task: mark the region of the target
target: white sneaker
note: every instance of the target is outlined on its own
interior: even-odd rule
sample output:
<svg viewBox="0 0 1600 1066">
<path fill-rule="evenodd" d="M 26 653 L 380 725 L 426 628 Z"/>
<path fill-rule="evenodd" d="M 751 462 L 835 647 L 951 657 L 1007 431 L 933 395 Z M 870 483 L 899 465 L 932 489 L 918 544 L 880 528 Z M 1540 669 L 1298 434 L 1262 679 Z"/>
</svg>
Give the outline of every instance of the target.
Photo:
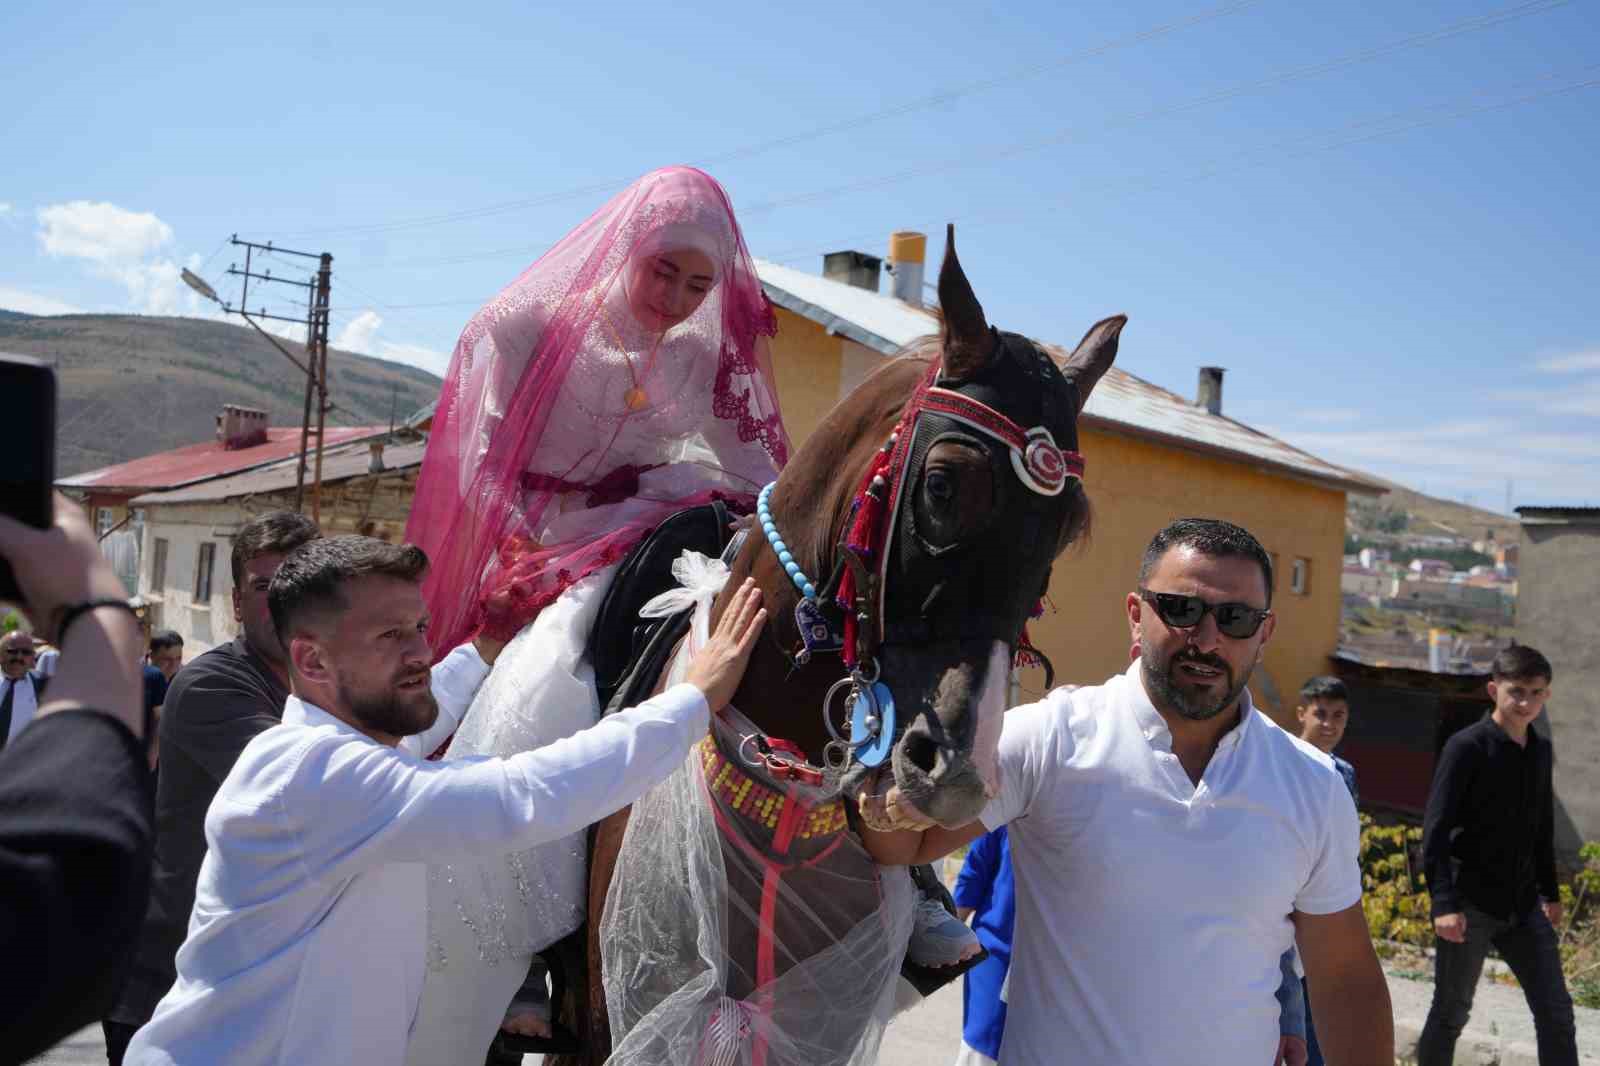
<svg viewBox="0 0 1600 1066">
<path fill-rule="evenodd" d="M 935 968 L 955 965 L 978 954 L 983 949 L 972 929 L 954 916 L 936 898 L 920 897 L 915 907 L 913 929 L 908 948 L 908 958 L 916 965 Z"/>
</svg>

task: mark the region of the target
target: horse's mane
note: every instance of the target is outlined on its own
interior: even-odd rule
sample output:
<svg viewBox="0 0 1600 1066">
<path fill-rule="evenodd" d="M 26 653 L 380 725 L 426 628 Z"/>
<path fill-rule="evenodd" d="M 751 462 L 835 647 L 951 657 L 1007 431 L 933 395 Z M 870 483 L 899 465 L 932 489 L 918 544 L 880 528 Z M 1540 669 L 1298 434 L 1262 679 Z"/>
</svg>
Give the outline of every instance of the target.
<svg viewBox="0 0 1600 1066">
<path fill-rule="evenodd" d="M 841 537 L 858 484 L 874 453 L 886 443 L 893 427 L 928 368 L 929 359 L 939 357 L 939 338 L 929 337 L 913 343 L 877 370 L 832 409 L 786 465 L 776 490 L 772 507 L 793 557 L 820 587 L 831 571 L 834 549 Z M 828 516 L 826 521 L 796 521 L 800 514 Z"/>
</svg>

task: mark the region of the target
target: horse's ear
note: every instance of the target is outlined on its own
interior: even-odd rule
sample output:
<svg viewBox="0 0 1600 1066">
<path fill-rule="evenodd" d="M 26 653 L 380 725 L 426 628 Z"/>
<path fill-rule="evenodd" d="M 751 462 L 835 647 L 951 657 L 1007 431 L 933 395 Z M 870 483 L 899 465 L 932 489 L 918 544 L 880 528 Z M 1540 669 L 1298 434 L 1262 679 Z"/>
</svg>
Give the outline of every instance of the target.
<svg viewBox="0 0 1600 1066">
<path fill-rule="evenodd" d="M 957 380 L 970 378 L 983 368 L 992 354 L 993 346 L 984 312 L 957 258 L 954 240 L 954 227 L 951 223 L 947 229 L 947 243 L 938 283 L 938 290 L 943 321 L 943 367 L 945 376 Z"/>
<path fill-rule="evenodd" d="M 1117 354 L 1120 334 L 1127 321 L 1126 315 L 1115 315 L 1099 322 L 1090 328 L 1063 367 L 1064 376 L 1077 385 L 1081 411 L 1094 387 L 1111 366 Z"/>
</svg>

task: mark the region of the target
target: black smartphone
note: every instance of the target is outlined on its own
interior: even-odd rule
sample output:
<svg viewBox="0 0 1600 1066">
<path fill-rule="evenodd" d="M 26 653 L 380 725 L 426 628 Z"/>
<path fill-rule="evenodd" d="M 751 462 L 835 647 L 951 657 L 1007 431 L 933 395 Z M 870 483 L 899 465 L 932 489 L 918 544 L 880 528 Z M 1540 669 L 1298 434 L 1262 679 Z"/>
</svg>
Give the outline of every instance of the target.
<svg viewBox="0 0 1600 1066">
<path fill-rule="evenodd" d="M 38 528 L 48 528 L 52 521 L 56 436 L 57 390 L 55 372 L 50 365 L 31 357 L 0 352 L 0 426 L 7 427 L 7 461 L 0 469 L 0 513 Z M 8 562 L 0 557 L 0 602 L 19 604 L 23 601 Z"/>
</svg>

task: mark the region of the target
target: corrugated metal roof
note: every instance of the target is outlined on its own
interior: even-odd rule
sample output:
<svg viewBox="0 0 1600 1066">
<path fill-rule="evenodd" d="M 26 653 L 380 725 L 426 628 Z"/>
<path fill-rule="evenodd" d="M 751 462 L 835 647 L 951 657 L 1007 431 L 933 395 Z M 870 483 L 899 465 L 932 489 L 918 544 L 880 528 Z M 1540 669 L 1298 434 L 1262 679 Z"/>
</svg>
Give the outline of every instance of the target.
<svg viewBox="0 0 1600 1066">
<path fill-rule="evenodd" d="M 146 507 L 167 504 L 206 503 L 291 489 L 295 485 L 298 455 L 276 463 L 170 491 L 146 493 L 130 500 L 130 506 Z M 369 473 L 370 451 L 366 442 L 356 442 L 324 451 L 322 478 L 324 486 Z M 407 444 L 387 446 L 383 452 L 386 471 L 402 470 L 420 465 L 426 445 L 424 441 Z"/>
<path fill-rule="evenodd" d="M 1529 524 L 1550 523 L 1586 523 L 1600 522 L 1600 507 L 1576 506 L 1519 506 L 1513 509 L 1522 521 Z"/>
<path fill-rule="evenodd" d="M 203 442 L 105 467 L 58 480 L 57 485 L 63 488 L 106 491 L 123 490 L 143 491 L 172 489 L 267 465 L 299 453 L 301 431 L 298 427 L 269 428 L 267 442 L 245 448 L 226 450 L 214 441 Z M 325 442 L 329 446 L 376 437 L 388 432 L 386 427 L 330 427 L 325 429 Z"/>
<path fill-rule="evenodd" d="M 1362 494 L 1379 495 L 1388 487 L 1357 472 L 1332 464 L 1226 416 L 1213 415 L 1178 395 L 1114 366 L 1093 391 L 1084 413 L 1084 424 L 1111 432 L 1126 432 L 1180 447 L 1262 466 Z M 887 355 L 937 330 L 937 320 L 931 311 L 910 306 L 894 298 L 757 259 L 757 269 L 769 298 L 777 305 L 816 322 L 835 333 Z M 1060 359 L 1070 350 L 1039 341 Z"/>
</svg>

